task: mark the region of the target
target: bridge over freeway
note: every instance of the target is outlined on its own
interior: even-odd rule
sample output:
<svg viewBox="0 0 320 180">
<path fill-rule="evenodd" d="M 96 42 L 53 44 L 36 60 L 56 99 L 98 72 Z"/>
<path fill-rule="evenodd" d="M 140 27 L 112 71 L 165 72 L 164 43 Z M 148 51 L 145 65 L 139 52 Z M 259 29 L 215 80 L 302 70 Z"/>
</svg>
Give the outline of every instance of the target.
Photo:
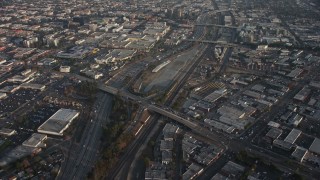
<svg viewBox="0 0 320 180">
<path fill-rule="evenodd" d="M 143 97 L 137 96 L 128 92 L 109 86 L 106 86 L 100 85 L 99 88 L 101 90 L 114 95 L 119 95 L 130 99 L 135 101 L 139 102 L 150 110 L 158 113 L 164 116 L 174 120 L 178 122 L 183 124 L 191 129 L 193 129 L 197 128 L 198 125 L 190 121 L 185 119 L 186 118 L 181 117 L 176 113 L 169 111 L 171 110 L 166 110 L 162 107 L 150 104 L 147 100 L 146 101 Z"/>
<path fill-rule="evenodd" d="M 179 26 L 185 28 L 191 28 L 199 26 L 211 27 L 226 28 L 233 29 L 237 29 L 240 27 L 234 26 L 225 25 L 213 24 L 196 24 L 192 25 L 184 24 L 176 24 Z"/>
<path fill-rule="evenodd" d="M 160 106 L 151 104 L 149 101 L 142 97 L 134 95 L 129 92 L 109 86 L 103 85 L 98 85 L 99 89 L 105 92 L 115 95 L 119 95 L 130 99 L 140 103 L 140 104 L 144 106 L 149 110 L 155 112 L 175 121 L 180 123 L 189 128 L 194 132 L 215 142 L 224 149 L 226 147 L 222 144 L 220 143 L 229 141 L 225 138 L 219 135 L 214 132 L 212 132 L 206 128 L 201 126 L 195 121 L 190 120 L 184 117 L 177 112 L 174 111 Z"/>
<path fill-rule="evenodd" d="M 236 26 L 223 25 L 213 24 L 195 24 L 192 26 L 209 26 L 222 28 L 226 28 L 235 29 L 240 28 Z"/>
<path fill-rule="evenodd" d="M 233 47 L 235 48 L 240 47 L 247 50 L 253 50 L 240 44 L 231 43 L 220 41 L 203 40 L 189 39 L 184 39 L 184 41 L 193 42 L 208 43 L 212 44 L 221 45 L 227 47 Z"/>
</svg>

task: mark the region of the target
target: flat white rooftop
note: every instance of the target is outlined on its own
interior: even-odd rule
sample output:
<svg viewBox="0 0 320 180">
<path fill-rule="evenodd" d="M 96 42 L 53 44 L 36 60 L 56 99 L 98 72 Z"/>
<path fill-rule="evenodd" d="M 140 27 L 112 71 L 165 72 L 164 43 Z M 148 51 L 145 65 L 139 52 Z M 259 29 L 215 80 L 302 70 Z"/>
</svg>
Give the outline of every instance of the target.
<svg viewBox="0 0 320 180">
<path fill-rule="evenodd" d="M 44 142 L 43 141 L 47 139 L 47 135 L 35 133 L 33 133 L 30 138 L 23 142 L 23 145 L 26 146 L 33 147 L 37 147 L 42 146 L 40 145 Z"/>
<path fill-rule="evenodd" d="M 38 132 L 41 133 L 55 135 L 62 136 L 64 131 L 66 130 L 74 119 L 79 116 L 79 112 L 75 110 L 69 109 L 63 109 L 63 108 L 59 110 L 54 114 L 38 128 Z"/>
</svg>

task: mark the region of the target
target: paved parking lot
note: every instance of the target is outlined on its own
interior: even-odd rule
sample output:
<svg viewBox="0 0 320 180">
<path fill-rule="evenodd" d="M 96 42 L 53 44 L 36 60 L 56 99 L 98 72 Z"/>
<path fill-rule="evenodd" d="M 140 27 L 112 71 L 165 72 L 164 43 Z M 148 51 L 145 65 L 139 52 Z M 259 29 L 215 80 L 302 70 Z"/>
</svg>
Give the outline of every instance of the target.
<svg viewBox="0 0 320 180">
<path fill-rule="evenodd" d="M 29 90 L 21 89 L 19 90 L 18 90 L 12 94 L 8 94 L 8 97 L 2 100 L 0 100 L 0 114 L 6 113 L 10 113 L 14 111 L 22 105 L 29 102 L 30 101 L 37 97 L 37 96 L 40 91 L 36 90 Z"/>
</svg>

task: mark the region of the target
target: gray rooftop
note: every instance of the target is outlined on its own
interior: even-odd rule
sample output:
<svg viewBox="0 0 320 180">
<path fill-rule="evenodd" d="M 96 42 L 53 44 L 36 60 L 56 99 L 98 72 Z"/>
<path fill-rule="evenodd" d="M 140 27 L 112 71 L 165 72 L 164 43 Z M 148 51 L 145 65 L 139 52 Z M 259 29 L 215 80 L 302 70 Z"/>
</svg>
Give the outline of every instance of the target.
<svg viewBox="0 0 320 180">
<path fill-rule="evenodd" d="M 294 143 L 298 137 L 299 137 L 302 132 L 301 130 L 293 129 L 292 129 L 290 133 L 288 135 L 284 140 L 286 142 L 290 142 L 288 143 L 294 144 Z"/>
<path fill-rule="evenodd" d="M 63 131 L 71 124 L 72 120 L 76 118 L 79 114 L 79 112 L 75 110 L 67 109 L 60 109 L 46 121 L 38 128 L 38 132 L 43 133 L 57 135 L 63 135 Z"/>
<path fill-rule="evenodd" d="M 294 152 L 291 154 L 292 156 L 300 161 L 301 161 L 305 158 L 304 157 L 308 151 L 308 150 L 302 147 L 298 146 L 297 146 Z"/>
<path fill-rule="evenodd" d="M 320 154 L 320 139 L 316 138 L 315 138 L 313 142 L 309 148 L 310 151 L 315 153 Z"/>
<path fill-rule="evenodd" d="M 42 143 L 47 137 L 47 135 L 37 133 L 33 133 L 30 138 L 23 142 L 24 147 L 25 146 L 34 147 L 39 147 Z"/>
<path fill-rule="evenodd" d="M 271 139 L 276 139 L 282 134 L 282 130 L 277 128 L 271 128 L 266 135 L 268 137 L 273 138 Z"/>
</svg>

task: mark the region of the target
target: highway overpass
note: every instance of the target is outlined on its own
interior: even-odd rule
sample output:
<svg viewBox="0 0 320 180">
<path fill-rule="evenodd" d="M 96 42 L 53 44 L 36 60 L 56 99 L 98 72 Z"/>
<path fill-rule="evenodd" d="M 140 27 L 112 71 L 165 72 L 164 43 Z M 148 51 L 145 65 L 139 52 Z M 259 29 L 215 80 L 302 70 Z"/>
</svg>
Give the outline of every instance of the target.
<svg viewBox="0 0 320 180">
<path fill-rule="evenodd" d="M 239 27 L 235 26 L 222 25 L 214 24 L 195 24 L 192 26 L 209 26 L 223 28 L 237 29 Z"/>
<path fill-rule="evenodd" d="M 171 119 L 176 121 L 182 124 L 191 129 L 195 129 L 198 128 L 198 125 L 182 117 L 181 117 L 176 113 L 169 110 L 165 110 L 163 107 L 155 106 L 157 105 L 152 105 L 142 97 L 138 96 L 135 95 L 125 91 L 109 86 L 99 85 L 99 89 L 103 91 L 114 95 L 119 95 L 128 98 L 137 102 L 138 102 L 146 107 L 150 110 L 160 114 Z"/>
</svg>

